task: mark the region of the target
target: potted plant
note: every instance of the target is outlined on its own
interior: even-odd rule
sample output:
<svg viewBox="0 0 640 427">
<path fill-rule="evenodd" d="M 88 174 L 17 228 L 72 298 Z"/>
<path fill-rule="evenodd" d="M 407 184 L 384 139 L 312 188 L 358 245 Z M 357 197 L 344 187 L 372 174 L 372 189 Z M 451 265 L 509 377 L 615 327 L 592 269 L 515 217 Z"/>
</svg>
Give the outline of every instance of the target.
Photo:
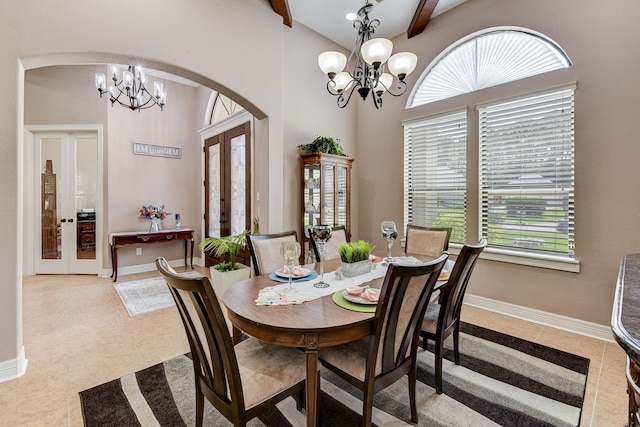
<svg viewBox="0 0 640 427">
<path fill-rule="evenodd" d="M 348 277 L 352 277 L 370 272 L 372 267 L 370 256 L 375 246 L 369 242 L 362 240 L 358 240 L 360 241 L 343 243 L 337 248 L 342 262 L 341 269 L 343 276 Z"/>
<path fill-rule="evenodd" d="M 303 154 L 316 153 L 320 153 L 336 155 L 341 156 L 346 156 L 341 147 L 337 140 L 331 137 L 320 136 L 316 136 L 312 142 L 308 144 L 299 145 L 300 151 Z"/>
<path fill-rule="evenodd" d="M 200 243 L 200 247 L 203 251 L 211 253 L 219 258 L 228 253 L 229 260 L 210 267 L 210 271 L 212 284 L 217 296 L 222 297 L 227 288 L 233 284 L 250 277 L 250 267 L 236 262 L 236 258 L 239 252 L 246 248 L 247 243 L 245 238 L 249 231 L 245 231 L 241 234 L 222 237 L 207 237 Z"/>
</svg>

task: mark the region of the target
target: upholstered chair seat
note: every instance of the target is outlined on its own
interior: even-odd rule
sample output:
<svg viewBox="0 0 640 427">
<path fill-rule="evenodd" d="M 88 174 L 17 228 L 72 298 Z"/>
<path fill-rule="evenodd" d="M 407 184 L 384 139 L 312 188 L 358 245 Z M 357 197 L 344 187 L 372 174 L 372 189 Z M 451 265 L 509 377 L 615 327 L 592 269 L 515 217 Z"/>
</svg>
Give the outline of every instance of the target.
<svg viewBox="0 0 640 427">
<path fill-rule="evenodd" d="M 284 261 L 280 254 L 280 248 L 283 242 L 292 241 L 297 241 L 297 232 L 294 230 L 286 232 L 273 234 L 251 235 L 247 235 L 247 242 L 251 254 L 254 270 L 256 276 L 273 272 L 283 267 Z"/>
<path fill-rule="evenodd" d="M 238 364 L 244 397 L 245 407 L 250 408 L 257 406 L 273 396 L 288 389 L 291 385 L 304 381 L 306 377 L 305 353 L 295 349 L 270 344 L 253 338 L 249 338 L 234 346 Z"/>
<path fill-rule="evenodd" d="M 425 227 L 413 225 L 408 225 L 405 243 L 405 253 L 415 255 L 422 255 L 430 257 L 438 257 L 444 252 L 448 250 L 448 246 L 452 229 L 448 227 Z"/>
</svg>

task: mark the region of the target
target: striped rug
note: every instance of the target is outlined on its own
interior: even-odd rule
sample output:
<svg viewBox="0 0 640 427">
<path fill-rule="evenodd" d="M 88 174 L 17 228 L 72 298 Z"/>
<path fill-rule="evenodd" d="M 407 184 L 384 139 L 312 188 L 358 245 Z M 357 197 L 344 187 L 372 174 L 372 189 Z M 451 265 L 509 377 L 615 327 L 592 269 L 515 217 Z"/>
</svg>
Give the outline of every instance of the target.
<svg viewBox="0 0 640 427">
<path fill-rule="evenodd" d="M 418 382 L 417 390 L 420 426 L 579 426 L 589 363 L 585 358 L 469 324 L 462 324 L 460 339 L 461 365 L 454 365 L 451 349 L 447 351 L 443 365 L 444 394 L 438 396 L 433 389 L 433 353 L 419 349 Z M 192 361 L 185 355 L 84 391 L 80 395 L 85 426 L 167 426 L 193 426 L 195 419 Z M 362 404 L 360 392 L 324 368 L 321 373 L 320 413 L 322 426 L 343 426 L 360 425 Z M 378 426 L 411 426 L 406 377 L 376 395 L 374 405 L 373 423 Z M 254 426 L 305 426 L 305 415 L 296 410 L 295 400 L 290 397 L 248 424 Z M 215 426 L 232 425 L 207 403 L 204 425 Z"/>
</svg>

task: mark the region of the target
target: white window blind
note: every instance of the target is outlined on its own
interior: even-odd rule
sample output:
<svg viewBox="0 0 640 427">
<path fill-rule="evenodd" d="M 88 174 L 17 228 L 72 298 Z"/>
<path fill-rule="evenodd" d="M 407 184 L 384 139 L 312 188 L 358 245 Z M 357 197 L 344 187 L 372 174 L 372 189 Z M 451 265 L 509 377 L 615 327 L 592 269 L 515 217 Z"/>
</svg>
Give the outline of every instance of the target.
<svg viewBox="0 0 640 427">
<path fill-rule="evenodd" d="M 404 123 L 404 225 L 411 224 L 426 226 L 452 227 L 451 243 L 466 243 L 466 133 L 466 111 L 462 110 L 440 116 Z"/>
<path fill-rule="evenodd" d="M 499 248 L 524 254 L 542 254 L 574 258 L 574 95 L 575 85 L 559 89 L 508 101 L 479 106 L 480 148 L 480 175 L 481 233 L 488 238 L 488 248 Z"/>
</svg>

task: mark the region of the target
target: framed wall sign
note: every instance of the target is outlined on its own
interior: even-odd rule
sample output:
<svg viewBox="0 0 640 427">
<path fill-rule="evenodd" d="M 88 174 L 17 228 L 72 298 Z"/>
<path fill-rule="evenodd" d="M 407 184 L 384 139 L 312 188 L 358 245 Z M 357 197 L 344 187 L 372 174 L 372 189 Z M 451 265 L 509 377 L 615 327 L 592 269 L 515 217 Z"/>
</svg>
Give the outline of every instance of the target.
<svg viewBox="0 0 640 427">
<path fill-rule="evenodd" d="M 180 159 L 181 157 L 181 148 L 177 147 L 164 146 L 148 144 L 141 143 L 133 141 L 133 153 L 137 155 L 141 155 L 162 157 L 166 157 Z"/>
</svg>

